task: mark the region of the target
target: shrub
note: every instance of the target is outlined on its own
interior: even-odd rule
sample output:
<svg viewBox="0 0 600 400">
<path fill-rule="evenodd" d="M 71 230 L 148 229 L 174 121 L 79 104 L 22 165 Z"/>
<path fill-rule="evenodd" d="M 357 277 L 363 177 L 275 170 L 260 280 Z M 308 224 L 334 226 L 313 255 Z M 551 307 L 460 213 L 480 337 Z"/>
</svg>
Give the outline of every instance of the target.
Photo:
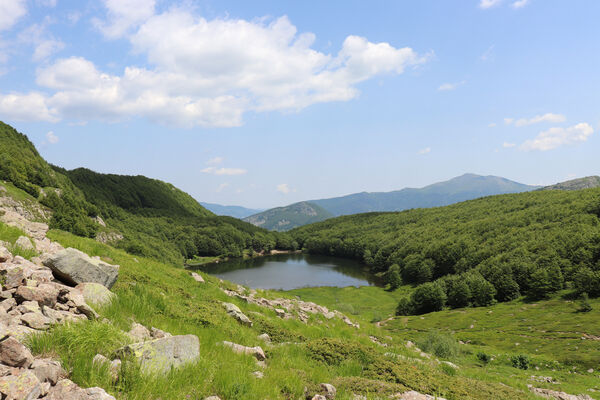
<svg viewBox="0 0 600 400">
<path fill-rule="evenodd" d="M 459 278 L 448 282 L 447 284 L 448 290 L 447 297 L 447 301 L 448 305 L 452 308 L 459 308 L 468 306 L 470 301 L 471 296 L 471 292 L 469 287 L 465 281 Z"/>
<path fill-rule="evenodd" d="M 404 268 L 402 272 L 402 277 L 405 281 L 413 283 L 422 283 L 432 281 L 434 264 L 433 260 L 424 258 L 421 254 L 417 253 L 418 254 L 412 254 L 406 257 Z"/>
<path fill-rule="evenodd" d="M 401 298 L 396 309 L 396 315 L 401 316 L 412 315 L 414 312 L 414 306 L 411 300 L 407 297 L 402 297 L 404 298 Z"/>
<path fill-rule="evenodd" d="M 426 283 L 421 285 L 412 293 L 411 300 L 413 304 L 415 313 L 420 314 L 442 310 L 446 301 L 446 295 L 444 290 L 440 284 L 436 282 L 437 283 Z"/>
<path fill-rule="evenodd" d="M 576 311 L 581 312 L 589 312 L 593 310 L 591 303 L 589 301 L 588 295 L 587 293 L 583 293 L 580 302 L 580 306 L 578 310 Z"/>
<path fill-rule="evenodd" d="M 583 293 L 587 293 L 591 297 L 596 297 L 600 296 L 600 271 L 594 271 L 587 267 L 581 267 L 575 274 L 573 278 L 573 282 L 576 293 L 583 296 Z"/>
<path fill-rule="evenodd" d="M 512 357 L 511 358 L 511 363 L 514 368 L 525 370 L 529 369 L 530 361 L 529 357 L 527 355 L 521 354 L 520 355 L 516 355 Z"/>
<path fill-rule="evenodd" d="M 454 358 L 461 352 L 457 341 L 453 336 L 436 331 L 430 331 L 426 336 L 417 342 L 418 346 L 424 351 L 435 355 L 438 357 L 449 359 Z"/>
<path fill-rule="evenodd" d="M 471 301 L 473 305 L 477 307 L 486 306 L 493 304 L 496 291 L 494 287 L 491 283 L 486 280 L 478 273 L 471 273 L 466 276 L 466 281 L 471 291 Z"/>
<path fill-rule="evenodd" d="M 372 361 L 370 355 L 372 353 L 368 348 L 356 343 L 349 343 L 340 339 L 326 338 L 309 341 L 306 345 L 308 352 L 312 358 L 330 365 L 338 365 L 346 360 L 354 359 L 366 364 L 370 363 Z"/>
<path fill-rule="evenodd" d="M 491 357 L 486 353 L 482 352 L 478 352 L 480 353 L 477 353 L 477 359 L 485 365 L 486 365 L 491 361 Z"/>
<path fill-rule="evenodd" d="M 400 274 L 400 269 L 399 265 L 395 264 L 393 264 L 388 270 L 386 273 L 385 279 L 388 285 L 390 290 L 394 290 L 401 286 L 402 284 L 402 280 Z"/>
</svg>

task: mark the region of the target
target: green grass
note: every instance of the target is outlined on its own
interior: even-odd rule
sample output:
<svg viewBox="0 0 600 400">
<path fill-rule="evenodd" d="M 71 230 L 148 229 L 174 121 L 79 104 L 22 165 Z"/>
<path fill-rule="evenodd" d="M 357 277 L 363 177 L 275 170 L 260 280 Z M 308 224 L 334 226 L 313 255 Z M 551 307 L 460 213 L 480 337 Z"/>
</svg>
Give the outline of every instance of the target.
<svg viewBox="0 0 600 400">
<path fill-rule="evenodd" d="M 15 241 L 21 236 L 27 236 L 23 231 L 18 228 L 7 225 L 4 223 L 0 222 L 0 240 L 8 243 L 8 250 L 15 256 L 20 256 L 29 260 L 34 257 L 38 255 L 38 253 L 36 250 L 28 249 L 24 249 L 20 247 L 15 245 Z"/>
<path fill-rule="evenodd" d="M 485 375 L 476 378 L 464 375 L 462 371 L 452 374 L 433 362 L 410 360 L 421 356 L 406 348 L 395 332 L 391 339 L 382 339 L 390 344 L 385 349 L 371 342 L 368 335 L 388 335 L 381 330 L 363 321 L 364 315 L 350 315 L 364 326 L 358 330 L 347 326 L 338 319 L 329 320 L 311 315 L 308 325 L 294 319 L 284 320 L 276 317 L 274 311 L 238 301 L 225 295 L 220 289 L 218 279 L 200 272 L 207 283 L 199 285 L 186 270 L 141 257 L 135 258 L 122 251 L 92 240 L 53 230 L 48 236 L 67 247 L 76 247 L 89 254 L 121 266 L 119 278 L 113 289 L 118 296 L 111 305 L 98 311 L 111 323 L 86 322 L 76 325 L 55 327 L 48 333 L 32 339 L 33 350 L 39 354 L 55 354 L 74 372 L 72 380 L 84 386 L 101 386 L 120 399 L 200 399 L 210 395 L 218 395 L 224 399 L 297 399 L 302 397 L 305 387 L 312 388 L 325 381 L 338 386 L 338 399 L 352 399 L 352 393 L 367 393 L 369 398 L 376 398 L 375 393 L 401 391 L 408 388 L 431 394 L 440 394 L 450 400 L 465 399 L 531 399 L 523 385 L 517 389 L 500 385 L 497 378 Z M 200 361 L 163 377 L 142 376 L 136 366 L 125 362 L 120 381 L 113 384 L 106 370 L 92 366 L 91 359 L 96 352 L 109 355 L 126 341 L 117 330 L 128 330 L 133 320 L 177 334 L 194 334 L 200 338 Z M 262 345 L 266 352 L 268 366 L 263 380 L 254 378 L 251 373 L 258 369 L 252 357 L 237 355 L 217 343 L 227 340 L 249 346 Z M 318 361 L 314 356 L 314 347 L 324 340 L 333 340 L 340 344 L 335 350 L 351 355 L 337 363 Z M 226 314 L 221 301 L 235 302 L 255 323 L 253 328 L 241 326 Z M 263 332 L 269 332 L 280 345 L 266 346 L 256 337 Z M 387 300 L 390 309 L 396 295 L 379 289 L 369 294 Z M 260 291 L 268 297 L 280 297 L 280 292 Z M 397 358 L 385 356 L 386 351 L 398 354 Z"/>
</svg>

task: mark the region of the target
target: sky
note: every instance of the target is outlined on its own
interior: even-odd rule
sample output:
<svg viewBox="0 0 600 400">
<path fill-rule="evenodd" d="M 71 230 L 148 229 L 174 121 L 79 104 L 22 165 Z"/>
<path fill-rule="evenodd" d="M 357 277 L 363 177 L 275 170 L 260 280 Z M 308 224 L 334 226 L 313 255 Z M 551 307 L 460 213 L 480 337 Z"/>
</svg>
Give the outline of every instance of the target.
<svg viewBox="0 0 600 400">
<path fill-rule="evenodd" d="M 264 208 L 364 191 L 386 191 L 423 186 L 466 173 L 501 176 L 527 184 L 547 184 L 600 173 L 600 24 L 600 3 L 596 0 L 416 0 L 392 1 L 180 0 L 0 0 L 0 119 L 27 135 L 46 160 L 68 169 L 85 167 L 99 172 L 147 176 L 171 182 L 200 201 Z"/>
</svg>

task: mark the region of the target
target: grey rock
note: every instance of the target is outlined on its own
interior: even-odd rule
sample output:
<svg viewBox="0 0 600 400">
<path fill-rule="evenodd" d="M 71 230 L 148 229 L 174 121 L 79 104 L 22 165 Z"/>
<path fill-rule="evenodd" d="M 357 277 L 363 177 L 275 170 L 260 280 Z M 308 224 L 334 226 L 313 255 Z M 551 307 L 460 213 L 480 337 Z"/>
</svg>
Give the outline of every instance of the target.
<svg viewBox="0 0 600 400">
<path fill-rule="evenodd" d="M 29 238 L 24 236 L 20 236 L 15 242 L 15 246 L 19 247 L 24 250 L 35 250 L 35 248 L 33 244 Z"/>
<path fill-rule="evenodd" d="M 192 272 L 191 275 L 194 280 L 200 283 L 205 283 L 204 279 L 198 274 L 194 272 Z"/>
<path fill-rule="evenodd" d="M 45 400 L 115 400 L 114 397 L 106 393 L 103 389 L 96 387 L 85 389 L 81 388 L 71 381 L 67 379 L 61 379 L 55 386 L 51 387 Z"/>
<path fill-rule="evenodd" d="M 335 398 L 337 391 L 335 387 L 333 385 L 325 383 L 321 383 L 320 388 L 321 386 L 321 393 L 327 400 L 331 400 L 335 399 Z"/>
<path fill-rule="evenodd" d="M 34 329 L 39 330 L 45 330 L 49 328 L 55 322 L 40 312 L 28 312 L 30 313 L 23 314 L 20 319 L 27 326 Z"/>
<path fill-rule="evenodd" d="M 42 387 L 40 381 L 32 371 L 25 370 L 13 375 L 8 375 L 0 378 L 0 393 L 4 394 L 3 398 L 15 400 L 30 400 L 37 399 L 42 393 Z"/>
<path fill-rule="evenodd" d="M 116 356 L 120 358 L 132 356 L 140 363 L 142 370 L 148 373 L 167 373 L 172 369 L 194 361 L 198 359 L 200 350 L 198 337 L 194 335 L 181 335 L 151 340 L 144 342 L 127 345 L 117 350 Z"/>
<path fill-rule="evenodd" d="M 39 305 L 43 305 L 47 306 L 52 307 L 56 304 L 59 291 L 53 285 L 49 284 L 41 284 L 37 287 L 29 286 L 22 286 L 18 287 L 16 291 L 14 296 L 18 302 L 29 301 L 36 301 Z"/>
<path fill-rule="evenodd" d="M 404 393 L 398 398 L 401 400 L 446 400 L 440 397 L 435 397 L 430 395 L 422 394 L 418 392 L 414 391 L 409 391 Z"/>
<path fill-rule="evenodd" d="M 67 374 L 59 361 L 48 359 L 35 359 L 30 367 L 32 371 L 36 376 L 40 382 L 48 382 L 52 385 L 56 385 L 59 380 L 66 378 Z"/>
<path fill-rule="evenodd" d="M 241 311 L 236 305 L 231 303 L 224 302 L 222 303 L 226 310 L 228 314 L 242 324 L 251 327 L 253 324 L 251 320 L 244 314 Z"/>
<path fill-rule="evenodd" d="M 56 277 L 63 282 L 73 285 L 89 282 L 99 283 L 110 289 L 116 281 L 118 276 L 119 266 L 109 264 L 97 259 L 93 259 L 86 254 L 78 250 L 72 248 L 68 248 L 57 253 L 44 260 L 44 264 L 51 269 Z"/>
<path fill-rule="evenodd" d="M 263 350 L 260 346 L 251 347 L 245 346 L 227 341 L 223 341 L 222 344 L 227 347 L 231 348 L 235 353 L 239 354 L 243 354 L 250 355 L 254 356 L 257 360 L 262 361 L 266 360 L 266 356 Z"/>
<path fill-rule="evenodd" d="M 152 338 L 157 339 L 159 338 L 172 337 L 173 335 L 167 332 L 166 332 L 154 327 L 153 326 L 150 330 L 150 335 L 151 333 Z"/>
<path fill-rule="evenodd" d="M 271 343 L 271 341 L 270 336 L 266 333 L 264 333 L 260 335 L 259 334 L 258 338 L 266 343 Z"/>
<path fill-rule="evenodd" d="M 152 336 L 149 330 L 144 326 L 138 323 L 133 322 L 132 327 L 128 333 L 127 333 L 129 337 L 131 337 L 134 341 L 138 342 L 142 342 L 148 340 L 152 338 Z"/>
<path fill-rule="evenodd" d="M 0 263 L 10 262 L 12 259 L 12 255 L 8 249 L 2 245 L 0 245 Z"/>
<path fill-rule="evenodd" d="M 116 295 L 110 291 L 107 287 L 98 283 L 91 282 L 87 282 L 76 285 L 75 289 L 81 292 L 86 303 L 91 306 L 102 306 L 110 304 Z"/>
</svg>

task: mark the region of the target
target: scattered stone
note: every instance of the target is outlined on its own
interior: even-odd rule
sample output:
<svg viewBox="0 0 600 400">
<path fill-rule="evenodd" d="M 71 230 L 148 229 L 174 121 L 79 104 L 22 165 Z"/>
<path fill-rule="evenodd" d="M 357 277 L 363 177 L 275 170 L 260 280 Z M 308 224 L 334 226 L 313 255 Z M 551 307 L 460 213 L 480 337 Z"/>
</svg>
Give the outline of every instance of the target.
<svg viewBox="0 0 600 400">
<path fill-rule="evenodd" d="M 12 258 L 12 254 L 9 252 L 7 248 L 1 245 L 0 246 L 0 263 L 10 262 Z"/>
<path fill-rule="evenodd" d="M 85 302 L 84 298 L 80 291 L 74 290 L 70 290 L 63 296 L 63 300 L 66 300 L 66 304 L 77 309 L 81 313 L 85 315 L 89 319 L 96 319 L 100 316 Z"/>
<path fill-rule="evenodd" d="M 194 272 L 192 272 L 191 275 L 193 279 L 200 283 L 205 283 L 204 279 L 198 274 Z"/>
<path fill-rule="evenodd" d="M 326 397 L 319 394 L 318 394 L 314 396 L 311 400 L 327 400 Z"/>
<path fill-rule="evenodd" d="M 53 324 L 53 320 L 47 317 L 40 312 L 28 312 L 30 313 L 23 314 L 20 319 L 27 326 L 34 329 L 39 330 L 45 330 L 49 328 Z"/>
<path fill-rule="evenodd" d="M 395 396 L 395 398 L 397 398 L 401 400 L 446 400 L 442 398 L 429 395 L 422 394 L 418 392 L 414 391 L 410 391 L 408 392 L 402 393 L 399 397 Z"/>
<path fill-rule="evenodd" d="M 550 389 L 536 388 L 531 385 L 528 385 L 529 390 L 535 394 L 546 398 L 560 400 L 594 400 L 590 396 L 583 394 L 577 395 L 573 395 L 562 392 L 551 390 Z"/>
<path fill-rule="evenodd" d="M 67 374 L 65 370 L 62 367 L 60 362 L 49 359 L 35 359 L 31 365 L 31 370 L 36 376 L 40 382 L 44 382 L 48 381 L 51 385 L 55 385 L 59 380 L 66 378 Z"/>
<path fill-rule="evenodd" d="M 537 382 L 548 383 L 557 383 L 559 382 L 555 381 L 553 377 L 547 376 L 534 376 L 532 375 L 529 379 Z"/>
<path fill-rule="evenodd" d="M 227 341 L 222 342 L 226 347 L 230 347 L 235 353 L 240 354 L 245 354 L 254 356 L 257 360 L 262 361 L 266 360 L 266 356 L 263 350 L 260 346 L 250 347 L 245 346 Z"/>
<path fill-rule="evenodd" d="M 357 394 L 353 394 L 352 396 L 352 400 L 367 400 L 367 397 L 363 395 Z"/>
<path fill-rule="evenodd" d="M 71 381 L 67 379 L 64 379 L 59 381 L 56 385 L 50 388 L 46 397 L 45 400 L 115 400 L 114 397 L 106 393 L 103 389 L 96 387 L 85 389 L 81 388 Z"/>
<path fill-rule="evenodd" d="M 335 399 L 335 398 L 337 391 L 335 387 L 333 385 L 325 383 L 321 383 L 320 388 L 321 386 L 321 392 L 327 400 L 331 400 Z"/>
<path fill-rule="evenodd" d="M 267 367 L 267 365 L 265 361 L 255 360 L 255 362 L 257 366 L 258 367 L 262 369 L 266 369 Z"/>
<path fill-rule="evenodd" d="M 208 397 L 207 397 L 203 400 L 221 400 L 220 397 L 216 396 L 210 396 Z"/>
<path fill-rule="evenodd" d="M 72 285 L 77 285 L 81 283 L 85 283 L 92 282 L 101 284 L 110 289 L 116 281 L 118 276 L 119 266 L 111 265 L 100 260 L 91 258 L 86 254 L 78 250 L 72 248 L 68 248 L 53 255 L 44 261 L 44 265 L 50 268 L 58 279 Z"/>
<path fill-rule="evenodd" d="M 258 338 L 266 343 L 271 343 L 271 341 L 270 336 L 266 333 L 264 333 L 260 335 L 259 334 Z"/>
<path fill-rule="evenodd" d="M 275 311 L 278 317 L 283 318 L 286 316 L 286 311 L 282 309 L 278 308 L 276 308 Z"/>
<path fill-rule="evenodd" d="M 259 371 L 255 371 L 254 373 L 253 371 L 253 376 L 257 378 L 258 379 L 262 379 L 264 376 L 263 372 Z"/>
<path fill-rule="evenodd" d="M 193 335 L 182 335 L 158 339 L 127 345 L 117 350 L 116 355 L 122 358 L 130 355 L 136 358 L 145 372 L 152 373 L 166 373 L 175 368 L 187 363 L 195 361 L 199 358 L 199 341 L 197 336 Z"/>
<path fill-rule="evenodd" d="M 235 304 L 223 302 L 223 305 L 227 311 L 228 314 L 234 318 L 239 322 L 244 325 L 251 327 L 253 324 L 251 320 L 244 314 L 241 311 Z"/>
<path fill-rule="evenodd" d="M 27 368 L 33 363 L 33 357 L 29 349 L 14 338 L 5 336 L 0 343 L 0 362 L 6 365 L 14 367 Z"/>
<path fill-rule="evenodd" d="M 12 265 L 4 268 L 1 272 L 4 276 L 4 282 L 3 286 L 7 289 L 11 289 L 16 288 L 23 285 L 26 279 L 24 269 L 17 265 Z"/>
<path fill-rule="evenodd" d="M 455 364 L 451 362 L 447 361 L 441 361 L 441 363 L 449 366 L 454 369 L 459 369 L 459 367 Z"/>
<path fill-rule="evenodd" d="M 31 301 L 24 301 L 22 304 L 17 307 L 17 310 L 22 314 L 30 313 L 41 312 L 41 310 L 37 302 Z"/>
<path fill-rule="evenodd" d="M 17 340 L 18 341 L 22 341 L 26 339 L 31 334 L 36 332 L 36 330 L 26 326 L 13 324 L 8 326 L 5 330 L 5 334 Z"/>
<path fill-rule="evenodd" d="M 108 365 L 109 371 L 114 381 L 116 381 L 118 378 L 121 366 L 122 363 L 120 359 L 116 359 L 111 361 L 106 357 L 98 353 L 93 359 L 93 364 L 100 366 L 104 365 Z"/>
<path fill-rule="evenodd" d="M 74 288 L 77 290 L 83 295 L 84 300 L 88 305 L 93 306 L 102 306 L 110 304 L 116 295 L 104 286 L 98 283 L 90 282 L 83 283 L 79 284 Z"/>
<path fill-rule="evenodd" d="M 42 395 L 42 387 L 40 382 L 34 373 L 28 370 L 24 370 L 14 374 L 5 376 L 0 379 L 0 393 L 4 394 L 3 398 L 17 400 L 31 400 L 36 399 Z"/>
<path fill-rule="evenodd" d="M 29 238 L 25 236 L 21 236 L 15 241 L 15 246 L 19 247 L 24 250 L 35 250 L 35 248 L 33 244 Z"/>
<path fill-rule="evenodd" d="M 129 337 L 131 337 L 134 341 L 138 342 L 142 342 L 148 340 L 152 338 L 152 336 L 149 330 L 144 326 L 138 323 L 134 322 L 129 332 L 127 333 Z"/>
<path fill-rule="evenodd" d="M 150 334 L 152 338 L 157 339 L 161 338 L 172 337 L 173 335 L 167 332 L 166 332 L 154 327 L 153 326 L 150 330 Z"/>
</svg>

